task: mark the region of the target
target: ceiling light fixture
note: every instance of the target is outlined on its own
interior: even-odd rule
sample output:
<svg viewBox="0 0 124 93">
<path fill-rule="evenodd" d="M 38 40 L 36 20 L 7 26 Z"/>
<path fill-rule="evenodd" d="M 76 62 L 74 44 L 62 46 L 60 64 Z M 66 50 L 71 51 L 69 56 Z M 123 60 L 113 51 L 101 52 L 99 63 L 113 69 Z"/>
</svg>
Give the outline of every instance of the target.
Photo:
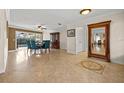
<svg viewBox="0 0 124 93">
<path fill-rule="evenodd" d="M 63 25 L 60 23 L 58 23 L 58 25 Z"/>
<path fill-rule="evenodd" d="M 85 15 L 86 15 L 91 12 L 91 9 L 84 9 L 80 11 L 80 14 Z"/>
<path fill-rule="evenodd" d="M 41 32 L 44 32 L 42 31 L 48 29 L 44 26 L 39 25 L 38 27 L 37 25 L 37 30 Z"/>
<path fill-rule="evenodd" d="M 41 31 L 41 26 L 38 26 L 37 30 L 40 31 Z"/>
</svg>

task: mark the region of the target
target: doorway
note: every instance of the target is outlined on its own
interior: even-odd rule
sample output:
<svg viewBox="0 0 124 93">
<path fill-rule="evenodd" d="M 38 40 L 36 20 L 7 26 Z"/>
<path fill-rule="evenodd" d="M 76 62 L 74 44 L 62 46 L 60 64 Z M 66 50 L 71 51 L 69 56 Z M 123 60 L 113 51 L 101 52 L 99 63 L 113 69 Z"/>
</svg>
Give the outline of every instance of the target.
<svg viewBox="0 0 124 93">
<path fill-rule="evenodd" d="M 60 49 L 60 33 L 58 32 L 54 33 L 50 33 L 51 46 L 51 48 L 58 49 Z"/>
</svg>

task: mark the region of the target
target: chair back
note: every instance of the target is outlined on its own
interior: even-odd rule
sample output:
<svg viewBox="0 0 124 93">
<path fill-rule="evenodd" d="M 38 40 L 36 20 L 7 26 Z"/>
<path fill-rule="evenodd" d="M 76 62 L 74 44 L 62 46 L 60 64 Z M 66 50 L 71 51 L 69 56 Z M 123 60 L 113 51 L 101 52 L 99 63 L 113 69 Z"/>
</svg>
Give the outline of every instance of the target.
<svg viewBox="0 0 124 93">
<path fill-rule="evenodd" d="M 50 48 L 50 40 L 44 40 L 43 43 L 43 48 Z"/>
<path fill-rule="evenodd" d="M 28 49 L 31 49 L 31 44 L 30 40 L 27 40 L 27 45 Z"/>
<path fill-rule="evenodd" d="M 31 40 L 31 47 L 32 49 L 36 49 L 36 42 L 33 40 Z"/>
</svg>

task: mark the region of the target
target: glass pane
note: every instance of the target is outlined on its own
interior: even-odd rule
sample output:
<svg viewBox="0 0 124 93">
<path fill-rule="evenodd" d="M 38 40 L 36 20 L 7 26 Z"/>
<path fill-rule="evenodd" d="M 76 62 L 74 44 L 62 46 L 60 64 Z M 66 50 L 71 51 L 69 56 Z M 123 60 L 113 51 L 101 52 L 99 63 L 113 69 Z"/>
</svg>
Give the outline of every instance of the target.
<svg viewBox="0 0 124 93">
<path fill-rule="evenodd" d="M 102 28 L 96 28 L 92 29 L 91 40 L 91 51 L 94 55 L 95 54 L 105 55 L 105 27 L 100 27 Z"/>
</svg>

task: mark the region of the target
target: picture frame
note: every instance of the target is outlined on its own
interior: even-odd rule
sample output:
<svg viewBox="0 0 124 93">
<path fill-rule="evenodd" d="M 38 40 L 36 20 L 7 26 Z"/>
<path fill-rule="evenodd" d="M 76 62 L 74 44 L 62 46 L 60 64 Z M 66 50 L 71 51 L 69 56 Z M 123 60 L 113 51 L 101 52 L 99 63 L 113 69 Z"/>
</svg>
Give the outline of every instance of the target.
<svg viewBox="0 0 124 93">
<path fill-rule="evenodd" d="M 67 30 L 67 37 L 75 37 L 75 29 L 69 29 L 71 30 Z"/>
</svg>

